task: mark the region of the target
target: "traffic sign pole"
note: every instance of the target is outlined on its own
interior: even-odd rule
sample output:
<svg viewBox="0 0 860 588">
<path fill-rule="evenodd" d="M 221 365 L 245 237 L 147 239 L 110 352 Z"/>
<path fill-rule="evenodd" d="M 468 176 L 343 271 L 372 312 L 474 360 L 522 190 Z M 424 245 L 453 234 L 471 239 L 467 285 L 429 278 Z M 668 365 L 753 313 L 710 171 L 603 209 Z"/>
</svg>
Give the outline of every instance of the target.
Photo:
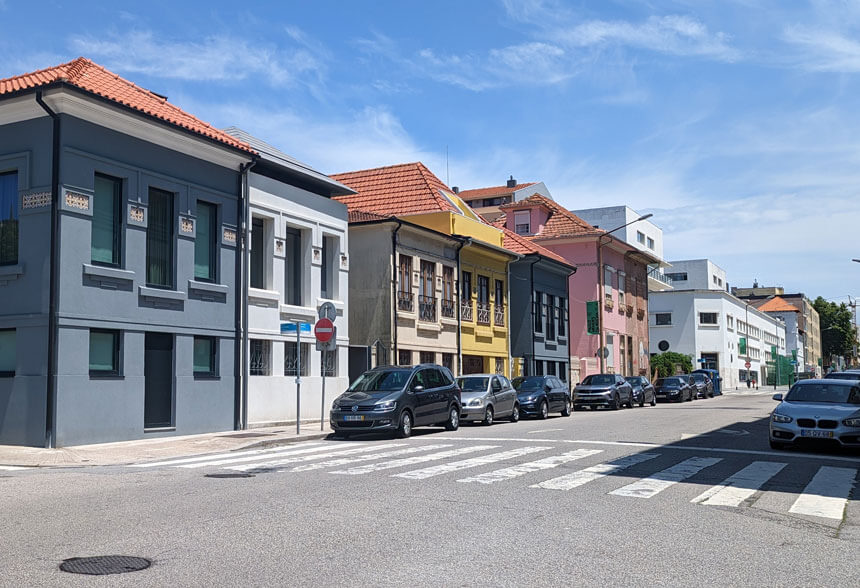
<svg viewBox="0 0 860 588">
<path fill-rule="evenodd" d="M 333 324 L 337 314 L 336 308 L 332 302 L 324 302 L 318 310 L 318 315 L 319 319 L 314 327 L 314 333 L 317 340 L 317 347 L 320 351 L 321 379 L 321 411 L 320 430 L 324 431 L 325 421 L 326 406 L 325 399 L 325 387 L 326 375 L 325 354 L 327 350 L 334 349 L 336 354 L 336 329 Z"/>
<path fill-rule="evenodd" d="M 297 324 L 296 335 L 297 356 L 296 377 L 296 391 L 297 411 L 296 434 L 300 435 L 300 397 L 301 375 L 301 350 L 300 333 L 301 329 L 300 324 Z"/>
</svg>

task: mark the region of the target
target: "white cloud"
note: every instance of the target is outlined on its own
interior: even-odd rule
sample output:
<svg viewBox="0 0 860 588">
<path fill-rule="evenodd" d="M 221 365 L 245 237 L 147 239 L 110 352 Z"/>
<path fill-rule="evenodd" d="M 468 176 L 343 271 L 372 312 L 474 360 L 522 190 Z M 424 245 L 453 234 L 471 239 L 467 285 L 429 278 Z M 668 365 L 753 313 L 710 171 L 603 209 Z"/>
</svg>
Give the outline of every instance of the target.
<svg viewBox="0 0 860 588">
<path fill-rule="evenodd" d="M 783 37 L 785 41 L 801 48 L 803 52 L 795 58 L 803 68 L 817 71 L 855 73 L 860 72 L 860 43 L 835 31 L 793 26 L 786 28 Z"/>
</svg>

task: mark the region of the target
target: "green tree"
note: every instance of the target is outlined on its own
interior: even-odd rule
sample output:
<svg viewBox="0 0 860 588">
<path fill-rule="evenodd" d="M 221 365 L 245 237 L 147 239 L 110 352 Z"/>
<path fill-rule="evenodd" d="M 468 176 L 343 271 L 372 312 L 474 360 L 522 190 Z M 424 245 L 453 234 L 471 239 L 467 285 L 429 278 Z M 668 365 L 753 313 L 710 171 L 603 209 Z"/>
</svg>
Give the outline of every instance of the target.
<svg viewBox="0 0 860 588">
<path fill-rule="evenodd" d="M 849 358 L 855 358 L 858 343 L 852 320 L 852 314 L 845 303 L 838 304 L 826 300 L 819 296 L 812 305 L 818 313 L 820 326 L 822 345 L 822 353 L 825 363 L 830 363 L 831 357 L 837 355 Z"/>
<path fill-rule="evenodd" d="M 653 356 L 650 361 L 652 371 L 656 373 L 658 377 L 667 377 L 677 373 L 677 366 L 685 373 L 689 373 L 693 370 L 691 357 L 687 355 L 670 351 Z"/>
</svg>

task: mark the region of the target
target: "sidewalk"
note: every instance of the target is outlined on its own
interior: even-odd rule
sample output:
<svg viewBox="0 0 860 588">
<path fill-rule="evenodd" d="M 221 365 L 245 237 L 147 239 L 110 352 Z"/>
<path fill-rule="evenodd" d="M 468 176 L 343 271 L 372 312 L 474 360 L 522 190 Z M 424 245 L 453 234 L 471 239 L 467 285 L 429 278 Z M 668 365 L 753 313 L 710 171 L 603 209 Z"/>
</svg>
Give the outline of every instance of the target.
<svg viewBox="0 0 860 588">
<path fill-rule="evenodd" d="M 728 395 L 765 395 L 769 394 L 771 395 L 779 393 L 786 394 L 790 388 L 789 386 L 778 386 L 774 389 L 773 385 L 769 385 L 759 386 L 757 390 L 755 387 L 749 388 L 744 385 L 737 388 L 738 389 L 730 388 L 723 391 L 723 394 Z"/>
<path fill-rule="evenodd" d="M 301 424 L 301 435 L 296 434 L 295 425 L 192 435 L 65 447 L 54 449 L 0 445 L 0 470 L 22 467 L 71 467 L 121 465 L 220 452 L 227 452 L 245 449 L 270 447 L 296 442 L 324 438 L 332 432 L 327 422 L 321 432 L 319 421 Z"/>
</svg>

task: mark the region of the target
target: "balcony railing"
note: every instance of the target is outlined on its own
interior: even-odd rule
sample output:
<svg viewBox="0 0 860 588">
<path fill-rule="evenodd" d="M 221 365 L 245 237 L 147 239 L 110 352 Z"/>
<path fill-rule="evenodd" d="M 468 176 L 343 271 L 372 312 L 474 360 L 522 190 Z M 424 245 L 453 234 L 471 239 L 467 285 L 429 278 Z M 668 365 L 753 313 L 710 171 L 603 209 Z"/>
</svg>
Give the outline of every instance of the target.
<svg viewBox="0 0 860 588">
<path fill-rule="evenodd" d="M 481 302 L 476 303 L 476 321 L 478 324 L 489 325 L 490 323 L 490 307 L 489 303 Z"/>
<path fill-rule="evenodd" d="M 419 320 L 427 322 L 436 322 L 437 318 L 436 313 L 436 298 L 427 296 L 419 295 L 418 299 L 419 303 Z"/>
<path fill-rule="evenodd" d="M 471 300 L 467 300 L 465 301 L 461 301 L 460 308 L 461 315 L 461 319 L 465 321 L 473 321 L 473 309 Z"/>
<path fill-rule="evenodd" d="M 411 292 L 407 292 L 397 291 L 397 298 L 398 310 L 401 310 L 411 312 L 414 310 L 413 301 L 413 295 Z"/>
<path fill-rule="evenodd" d="M 441 299 L 441 313 L 442 317 L 451 318 L 455 318 L 455 304 L 453 300 Z"/>
<path fill-rule="evenodd" d="M 672 280 L 667 276 L 663 273 L 659 271 L 659 268 L 654 267 L 649 269 L 647 274 L 649 278 L 652 278 L 667 285 L 672 286 Z"/>
<path fill-rule="evenodd" d="M 497 304 L 494 308 L 494 324 L 497 326 L 505 326 L 505 309 L 504 305 Z"/>
</svg>

